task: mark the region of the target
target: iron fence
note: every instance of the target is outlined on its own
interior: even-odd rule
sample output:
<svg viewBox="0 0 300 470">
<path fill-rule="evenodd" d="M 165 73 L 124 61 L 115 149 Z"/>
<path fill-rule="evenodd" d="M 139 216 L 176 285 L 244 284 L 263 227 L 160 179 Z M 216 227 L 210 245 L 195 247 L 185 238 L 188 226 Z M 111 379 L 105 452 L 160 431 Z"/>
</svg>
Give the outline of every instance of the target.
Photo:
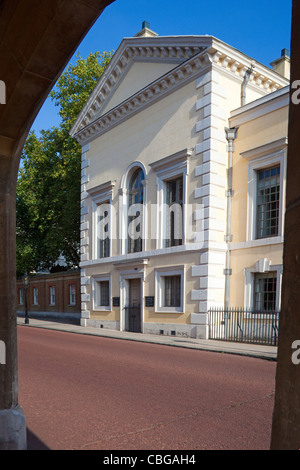
<svg viewBox="0 0 300 470">
<path fill-rule="evenodd" d="M 278 342 L 279 320 L 280 311 L 260 311 L 231 308 L 232 309 L 212 309 L 208 312 L 209 316 L 209 338 L 212 339 L 228 341 L 260 344 L 277 346 Z"/>
</svg>

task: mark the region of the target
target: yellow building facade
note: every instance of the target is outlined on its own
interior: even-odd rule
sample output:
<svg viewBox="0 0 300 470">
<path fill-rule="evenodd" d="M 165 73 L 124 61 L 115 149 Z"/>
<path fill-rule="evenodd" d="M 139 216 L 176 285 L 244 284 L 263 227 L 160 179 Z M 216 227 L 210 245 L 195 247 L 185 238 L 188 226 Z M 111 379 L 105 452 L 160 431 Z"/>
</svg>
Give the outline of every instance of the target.
<svg viewBox="0 0 300 470">
<path fill-rule="evenodd" d="M 280 279 L 282 259 L 282 226 L 277 235 L 256 241 L 251 223 L 254 200 L 249 198 L 249 172 L 257 173 L 256 161 L 270 157 L 271 167 L 280 162 L 280 198 L 284 192 L 284 170 L 287 128 L 287 94 L 288 78 L 259 63 L 212 36 L 158 37 L 146 25 L 136 37 L 123 40 L 70 132 L 82 146 L 81 264 L 81 325 L 158 334 L 166 334 L 198 338 L 209 338 L 209 308 L 227 305 L 245 306 L 245 296 L 252 296 L 251 288 L 246 288 L 247 282 L 253 285 L 256 266 L 264 272 L 275 266 Z M 284 203 L 282 199 L 280 214 L 280 225 L 283 221 Z M 233 140 L 230 135 L 230 128 L 236 129 Z M 232 165 L 232 180 L 228 170 Z M 285 105 L 277 106 L 282 99 Z"/>
<path fill-rule="evenodd" d="M 233 180 L 234 196 L 232 200 L 232 223 L 231 228 L 233 236 L 230 245 L 230 252 L 232 275 L 230 281 L 230 307 L 240 306 L 249 309 L 280 310 L 284 224 L 286 169 L 288 134 L 289 86 L 264 98 L 259 99 L 243 107 L 232 112 L 229 121 L 231 127 L 238 127 L 238 137 L 235 143 L 235 150 L 233 154 Z M 267 301 L 266 296 L 261 301 L 256 297 L 259 292 L 259 283 L 274 285 Z"/>
</svg>

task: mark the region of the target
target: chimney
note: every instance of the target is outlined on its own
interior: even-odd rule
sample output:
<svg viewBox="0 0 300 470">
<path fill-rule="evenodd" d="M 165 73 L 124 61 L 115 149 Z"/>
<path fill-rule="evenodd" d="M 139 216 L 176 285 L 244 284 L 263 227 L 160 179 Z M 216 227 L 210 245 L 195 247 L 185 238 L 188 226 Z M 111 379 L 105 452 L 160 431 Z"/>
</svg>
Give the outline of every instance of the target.
<svg viewBox="0 0 300 470">
<path fill-rule="evenodd" d="M 288 79 L 290 79 L 290 59 L 289 50 L 285 49 L 284 48 L 281 52 L 281 57 L 270 64 L 275 72 L 276 72 L 284 77 Z"/>
<path fill-rule="evenodd" d="M 150 27 L 150 23 L 146 21 L 143 21 L 142 26 L 142 30 L 135 35 L 135 37 L 154 37 L 158 36 L 158 34 L 151 30 Z"/>
</svg>

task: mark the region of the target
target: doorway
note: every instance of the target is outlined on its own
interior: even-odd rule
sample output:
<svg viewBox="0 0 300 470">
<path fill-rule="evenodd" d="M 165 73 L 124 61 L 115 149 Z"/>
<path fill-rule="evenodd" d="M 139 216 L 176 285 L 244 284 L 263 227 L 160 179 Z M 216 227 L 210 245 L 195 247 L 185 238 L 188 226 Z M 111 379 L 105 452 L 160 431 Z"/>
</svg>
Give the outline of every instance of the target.
<svg viewBox="0 0 300 470">
<path fill-rule="evenodd" d="M 127 331 L 141 333 L 141 279 L 129 279 L 129 289 L 128 304 L 125 308 L 126 315 L 125 322 Z"/>
</svg>

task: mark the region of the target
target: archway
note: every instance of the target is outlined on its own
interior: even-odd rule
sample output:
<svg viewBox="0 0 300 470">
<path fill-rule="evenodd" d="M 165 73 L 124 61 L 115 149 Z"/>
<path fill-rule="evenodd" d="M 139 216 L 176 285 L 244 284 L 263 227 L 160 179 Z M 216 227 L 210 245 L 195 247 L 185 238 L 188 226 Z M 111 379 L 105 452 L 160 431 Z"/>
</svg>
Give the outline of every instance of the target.
<svg viewBox="0 0 300 470">
<path fill-rule="evenodd" d="M 16 318 L 16 291 L 15 254 L 16 250 L 15 233 L 15 199 L 16 183 L 21 152 L 32 123 L 53 86 L 82 39 L 107 5 L 115 0 L 0 0 L 0 81 L 5 84 L 5 99 L 1 98 L 0 113 L 0 238 L 1 242 L 0 257 L 0 340 L 5 346 L 5 364 L 0 364 L 0 450 L 26 449 L 26 432 L 25 419 L 18 402 L 17 345 Z"/>
</svg>

